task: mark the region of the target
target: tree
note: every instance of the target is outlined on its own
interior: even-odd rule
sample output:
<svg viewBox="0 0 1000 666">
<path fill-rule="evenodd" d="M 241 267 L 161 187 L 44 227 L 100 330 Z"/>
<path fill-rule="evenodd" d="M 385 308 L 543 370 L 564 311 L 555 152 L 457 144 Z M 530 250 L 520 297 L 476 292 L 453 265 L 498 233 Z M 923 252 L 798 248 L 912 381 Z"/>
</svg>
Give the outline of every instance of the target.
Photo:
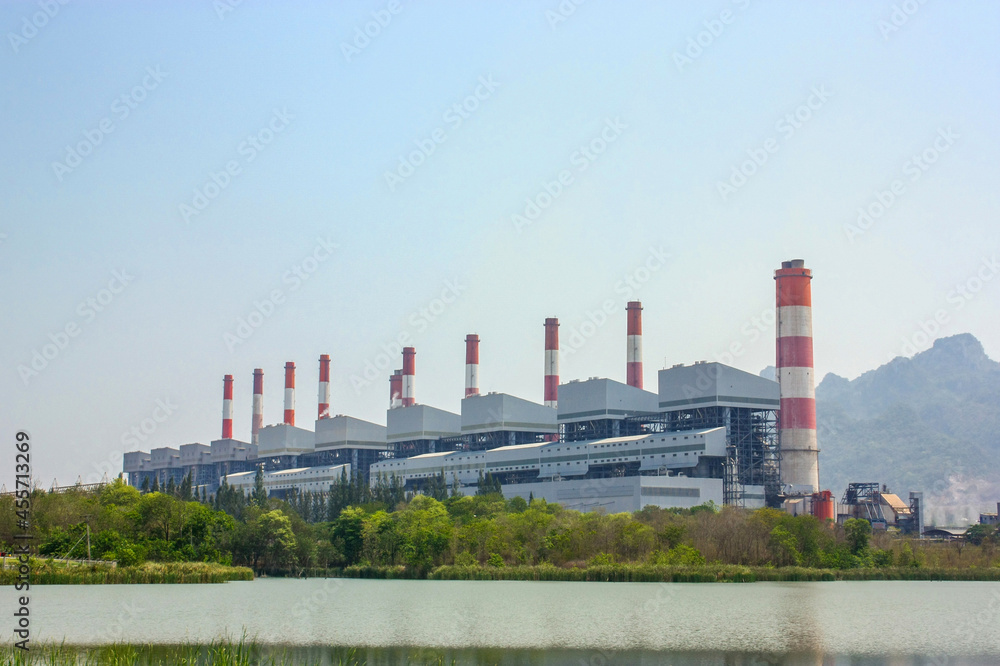
<svg viewBox="0 0 1000 666">
<path fill-rule="evenodd" d="M 419 571 L 425 572 L 440 562 L 444 554 L 449 548 L 453 534 L 453 524 L 443 504 L 429 496 L 416 496 L 400 514 L 400 527 L 404 535 L 403 554 L 406 564 Z"/>
<path fill-rule="evenodd" d="M 365 514 L 363 510 L 355 507 L 346 507 L 340 514 L 334 523 L 332 531 L 332 540 L 340 549 L 347 565 L 355 564 L 359 562 L 364 544 L 364 528 Z"/>
<path fill-rule="evenodd" d="M 995 539 L 997 532 L 996 527 L 989 525 L 977 524 L 970 527 L 965 534 L 965 539 L 974 545 L 978 546 Z"/>
<path fill-rule="evenodd" d="M 192 481 L 191 472 L 189 471 L 185 476 L 180 485 L 178 492 L 179 498 L 185 501 L 190 501 L 193 499 L 192 492 Z"/>
<path fill-rule="evenodd" d="M 159 492 L 160 488 L 158 478 L 158 476 L 154 476 L 153 482 L 151 487 L 150 488 L 150 492 Z"/>
<path fill-rule="evenodd" d="M 146 493 L 150 492 L 150 487 L 149 476 L 144 477 L 141 485 L 141 489 L 140 489 L 142 493 Z"/>
<path fill-rule="evenodd" d="M 259 515 L 247 523 L 247 533 L 254 569 L 277 569 L 288 566 L 293 562 L 297 546 L 290 519 L 279 510 L 273 510 Z"/>
<path fill-rule="evenodd" d="M 871 524 L 865 519 L 851 518 L 844 521 L 844 529 L 852 555 L 861 555 L 868 549 L 870 537 L 872 532 Z"/>
<path fill-rule="evenodd" d="M 267 507 L 267 500 L 268 494 L 264 485 L 263 476 L 263 465 L 258 465 L 255 475 L 254 486 L 251 497 L 251 500 L 253 504 L 262 509 Z"/>
</svg>

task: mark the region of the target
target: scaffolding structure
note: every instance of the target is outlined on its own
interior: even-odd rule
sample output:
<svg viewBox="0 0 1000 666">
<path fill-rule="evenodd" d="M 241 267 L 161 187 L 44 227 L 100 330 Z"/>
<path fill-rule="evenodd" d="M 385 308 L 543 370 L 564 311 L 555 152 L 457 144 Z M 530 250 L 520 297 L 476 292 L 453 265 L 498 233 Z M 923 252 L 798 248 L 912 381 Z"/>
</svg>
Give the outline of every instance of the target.
<svg viewBox="0 0 1000 666">
<path fill-rule="evenodd" d="M 436 448 L 437 452 L 446 451 L 478 451 L 494 449 L 501 447 L 535 443 L 543 441 L 544 433 L 529 432 L 509 430 L 498 430 L 493 431 L 445 437 L 441 438 Z"/>
<path fill-rule="evenodd" d="M 627 417 L 623 424 L 624 434 L 641 434 L 726 427 L 726 459 L 719 474 L 723 480 L 723 500 L 726 505 L 745 506 L 744 487 L 748 485 L 764 486 L 767 506 L 778 506 L 780 490 L 780 454 L 777 437 L 777 419 L 775 410 L 714 405 L 662 412 L 658 414 Z"/>
<path fill-rule="evenodd" d="M 887 523 L 882 507 L 880 484 L 875 482 L 852 483 L 851 482 L 847 488 L 841 502 L 847 509 L 851 517 L 867 519 L 874 529 L 886 529 Z"/>
</svg>

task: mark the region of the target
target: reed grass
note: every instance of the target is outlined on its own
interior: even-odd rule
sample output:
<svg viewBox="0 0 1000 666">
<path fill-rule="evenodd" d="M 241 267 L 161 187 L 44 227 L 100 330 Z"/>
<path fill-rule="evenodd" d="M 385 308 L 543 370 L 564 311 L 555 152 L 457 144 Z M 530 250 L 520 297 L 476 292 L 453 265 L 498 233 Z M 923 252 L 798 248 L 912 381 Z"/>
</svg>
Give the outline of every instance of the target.
<svg viewBox="0 0 1000 666">
<path fill-rule="evenodd" d="M 31 583 L 40 585 L 61 584 L 117 584 L 220 583 L 237 580 L 248 581 L 254 578 L 252 570 L 245 567 L 232 567 L 214 563 L 196 562 L 148 562 L 132 567 L 114 567 L 98 564 L 83 565 L 31 559 Z M 14 569 L 0 571 L 0 585 L 13 585 L 19 575 Z"/>
<path fill-rule="evenodd" d="M 275 646 L 262 645 L 243 636 L 240 640 L 225 638 L 206 644 L 166 645 L 137 645 L 121 643 L 97 647 L 54 645 L 33 646 L 28 652 L 7 646 L 0 646 L 0 665 L 27 666 L 289 666 L 360 666 L 368 663 L 369 655 L 377 663 L 425 664 L 439 666 L 457 663 L 450 650 L 419 648 L 388 648 L 371 651 L 341 646 L 318 648 Z M 499 663 L 501 655 L 497 656 L 490 650 L 484 663 Z"/>
</svg>

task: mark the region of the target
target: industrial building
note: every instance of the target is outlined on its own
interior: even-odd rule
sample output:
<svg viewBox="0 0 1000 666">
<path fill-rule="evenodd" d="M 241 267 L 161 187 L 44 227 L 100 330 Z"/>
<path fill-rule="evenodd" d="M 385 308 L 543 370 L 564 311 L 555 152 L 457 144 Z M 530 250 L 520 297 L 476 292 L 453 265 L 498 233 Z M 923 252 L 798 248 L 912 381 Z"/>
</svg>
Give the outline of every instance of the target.
<svg viewBox="0 0 1000 666">
<path fill-rule="evenodd" d="M 777 382 L 718 363 L 680 364 L 658 371 L 656 393 L 643 388 L 641 304 L 636 300 L 626 304 L 626 383 L 597 377 L 560 384 L 558 318 L 544 320 L 543 404 L 504 393 L 479 394 L 479 335 L 470 334 L 465 338 L 466 382 L 459 414 L 416 402 L 416 350 L 410 346 L 402 350 L 402 367 L 389 377 L 389 403 L 385 426 L 343 415 L 330 416 L 330 356 L 321 355 L 316 419 L 312 431 L 295 425 L 295 363 L 286 363 L 283 422 L 263 426 L 263 369 L 254 369 L 251 443 L 232 438 L 233 377 L 224 377 L 222 438 L 209 443 L 126 454 L 124 468 L 133 486 L 154 479 L 179 481 L 190 474 L 196 485 L 214 494 L 224 476 L 230 485 L 251 489 L 257 467 L 264 470 L 266 488 L 278 494 L 293 488 L 315 491 L 345 472 L 373 482 L 394 476 L 417 493 L 435 476 L 464 493 L 475 493 L 479 480 L 488 474 L 500 480 L 504 495 L 542 498 L 581 510 L 602 507 L 609 511 L 633 511 L 649 504 L 666 507 L 688 507 L 707 502 L 750 507 L 796 502 L 809 511 L 826 505 L 819 488 L 812 357 L 811 272 L 797 259 L 775 271 L 777 315 Z"/>
</svg>

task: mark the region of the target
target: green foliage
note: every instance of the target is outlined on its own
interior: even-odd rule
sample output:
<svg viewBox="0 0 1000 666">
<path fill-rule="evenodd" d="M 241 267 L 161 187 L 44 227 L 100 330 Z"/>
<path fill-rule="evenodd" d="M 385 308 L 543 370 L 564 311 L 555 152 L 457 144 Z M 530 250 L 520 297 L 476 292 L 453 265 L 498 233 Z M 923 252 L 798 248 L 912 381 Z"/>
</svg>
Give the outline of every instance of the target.
<svg viewBox="0 0 1000 666">
<path fill-rule="evenodd" d="M 605 566 L 614 564 L 615 560 L 613 555 L 606 553 L 599 553 L 591 558 L 588 562 L 588 566 L 594 567 L 595 566 Z"/>
<path fill-rule="evenodd" d="M 632 514 L 579 513 L 533 497 L 530 502 L 490 492 L 471 496 L 450 494 L 442 501 L 425 494 L 408 499 L 398 478 L 377 479 L 371 486 L 345 474 L 326 492 L 289 494 L 286 499 L 268 498 L 263 507 L 239 490 L 225 484 L 205 503 L 158 492 L 141 493 L 118 480 L 95 491 L 72 490 L 64 493 L 33 493 L 34 538 L 43 557 L 85 559 L 87 525 L 94 559 L 116 561 L 123 572 L 147 565 L 194 562 L 244 566 L 269 575 L 337 575 L 422 578 L 443 567 L 492 571 L 482 576 L 550 575 L 547 569 L 588 571 L 588 580 L 662 580 L 668 568 L 670 580 L 762 579 L 758 568 L 784 571 L 776 580 L 824 579 L 833 570 L 838 578 L 925 579 L 947 575 L 971 577 L 999 574 L 994 531 L 973 531 L 974 542 L 961 545 L 908 540 L 881 533 L 873 535 L 867 521 L 847 521 L 844 526 L 825 525 L 811 516 L 795 516 L 773 509 L 749 510 L 708 505 L 685 509 L 663 509 L 650 506 Z M 0 519 L 0 547 L 14 544 L 14 521 Z M 13 498 L 0 498 L 0 516 L 14 516 Z M 713 567 L 735 567 L 717 576 Z"/>
<path fill-rule="evenodd" d="M 979 524 L 975 524 L 968 529 L 965 535 L 966 540 L 976 546 L 982 545 L 984 542 L 988 543 L 997 541 L 997 530 L 996 526 Z"/>
<path fill-rule="evenodd" d="M 844 529 L 850 548 L 852 554 L 857 556 L 862 554 L 867 550 L 872 531 L 871 525 L 867 520 L 858 518 L 849 518 L 844 523 Z"/>
</svg>

